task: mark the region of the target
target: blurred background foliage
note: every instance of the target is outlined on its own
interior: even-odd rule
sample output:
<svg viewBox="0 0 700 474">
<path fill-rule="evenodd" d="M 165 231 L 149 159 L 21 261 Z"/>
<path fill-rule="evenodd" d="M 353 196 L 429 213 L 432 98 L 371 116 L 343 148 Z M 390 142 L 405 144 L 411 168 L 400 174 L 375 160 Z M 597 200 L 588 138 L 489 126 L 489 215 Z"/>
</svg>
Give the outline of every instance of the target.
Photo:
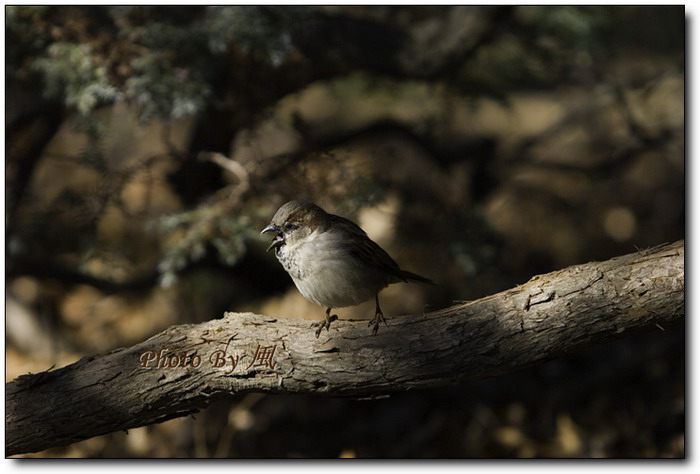
<svg viewBox="0 0 700 474">
<path fill-rule="evenodd" d="M 492 294 L 544 272 L 587 261 L 606 258 L 684 237 L 684 115 L 685 21 L 683 7 L 357 6 L 313 7 L 218 6 L 166 7 L 6 6 L 6 379 L 75 361 L 82 356 L 136 343 L 171 325 L 213 319 L 229 309 L 319 319 L 324 311 L 301 298 L 258 234 L 280 204 L 292 198 L 310 198 L 328 210 L 354 218 L 406 268 L 437 280 L 435 289 L 399 284 L 383 292 L 383 306 L 389 314 L 417 313 Z M 100 437 L 38 454 L 42 456 L 179 457 L 684 457 L 684 330 L 679 325 L 581 352 L 508 376 L 440 389 L 397 394 L 377 401 L 243 394 L 221 400 L 197 416 Z M 372 304 L 340 310 L 341 318 L 367 318 Z"/>
</svg>

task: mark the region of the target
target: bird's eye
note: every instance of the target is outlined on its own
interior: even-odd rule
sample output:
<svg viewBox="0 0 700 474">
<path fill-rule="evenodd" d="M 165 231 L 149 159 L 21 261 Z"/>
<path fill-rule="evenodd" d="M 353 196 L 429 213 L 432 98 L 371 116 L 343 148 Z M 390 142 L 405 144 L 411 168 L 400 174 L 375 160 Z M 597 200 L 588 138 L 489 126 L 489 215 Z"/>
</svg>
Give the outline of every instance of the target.
<svg viewBox="0 0 700 474">
<path fill-rule="evenodd" d="M 298 228 L 298 225 L 292 223 L 288 223 L 283 226 L 283 231 L 286 233 L 292 232 Z"/>
</svg>

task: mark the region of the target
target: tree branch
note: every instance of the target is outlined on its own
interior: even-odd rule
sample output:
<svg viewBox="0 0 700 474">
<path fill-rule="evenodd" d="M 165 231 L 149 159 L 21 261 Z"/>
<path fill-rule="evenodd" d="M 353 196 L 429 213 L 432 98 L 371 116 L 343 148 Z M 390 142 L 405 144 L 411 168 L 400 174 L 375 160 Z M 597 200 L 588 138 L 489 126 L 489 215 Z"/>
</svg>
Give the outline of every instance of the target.
<svg viewBox="0 0 700 474">
<path fill-rule="evenodd" d="M 251 392 L 323 394 L 334 396 L 372 396 L 388 392 L 459 383 L 467 380 L 502 374 L 593 344 L 603 343 L 628 331 L 664 324 L 684 317 L 684 241 L 603 261 L 580 265 L 535 277 L 523 285 L 491 296 L 430 313 L 389 318 L 389 327 L 383 327 L 377 336 L 371 336 L 365 321 L 339 320 L 317 340 L 307 320 L 262 316 L 249 313 L 226 313 L 225 318 L 194 325 L 174 326 L 135 346 L 85 358 L 61 369 L 22 376 L 6 385 L 6 455 L 38 451 L 99 435 L 159 422 L 192 413 L 208 405 L 213 395 Z"/>
</svg>

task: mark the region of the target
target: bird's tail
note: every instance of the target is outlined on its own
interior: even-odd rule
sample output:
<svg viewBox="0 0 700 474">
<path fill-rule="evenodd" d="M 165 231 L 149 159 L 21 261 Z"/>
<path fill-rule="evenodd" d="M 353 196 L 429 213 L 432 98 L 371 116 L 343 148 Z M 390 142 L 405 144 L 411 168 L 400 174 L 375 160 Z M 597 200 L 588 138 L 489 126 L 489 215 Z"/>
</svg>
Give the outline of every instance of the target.
<svg viewBox="0 0 700 474">
<path fill-rule="evenodd" d="M 427 278 L 414 273 L 403 270 L 401 270 L 401 274 L 405 281 L 412 281 L 424 283 L 432 285 L 436 284 L 431 280 Z"/>
</svg>

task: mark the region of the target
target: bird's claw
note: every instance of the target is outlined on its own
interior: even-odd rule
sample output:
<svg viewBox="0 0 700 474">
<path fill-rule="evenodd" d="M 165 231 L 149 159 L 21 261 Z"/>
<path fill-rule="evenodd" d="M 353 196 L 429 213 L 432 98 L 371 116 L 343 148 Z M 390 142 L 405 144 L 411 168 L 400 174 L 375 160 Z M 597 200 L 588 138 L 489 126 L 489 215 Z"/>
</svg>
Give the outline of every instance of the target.
<svg viewBox="0 0 700 474">
<path fill-rule="evenodd" d="M 384 316 L 382 312 L 377 312 L 372 320 L 369 321 L 368 326 L 368 327 L 373 326 L 372 333 L 374 335 L 376 335 L 378 331 L 380 323 L 383 322 L 388 328 L 388 325 Z"/>
<path fill-rule="evenodd" d="M 324 328 L 329 332 L 331 322 L 338 319 L 338 315 L 327 315 L 325 319 L 321 321 L 316 322 L 312 324 L 312 328 L 318 326 L 318 329 L 314 332 L 317 339 Z"/>
</svg>

